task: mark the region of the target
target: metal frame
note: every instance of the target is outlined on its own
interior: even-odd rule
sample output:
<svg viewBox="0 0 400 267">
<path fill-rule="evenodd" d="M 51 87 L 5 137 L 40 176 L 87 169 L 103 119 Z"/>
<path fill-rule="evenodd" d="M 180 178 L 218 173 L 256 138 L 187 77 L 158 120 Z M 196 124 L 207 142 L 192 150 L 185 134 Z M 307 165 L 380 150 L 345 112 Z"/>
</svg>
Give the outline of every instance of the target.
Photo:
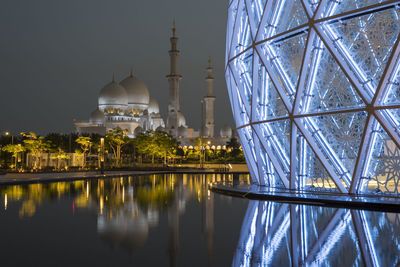
<svg viewBox="0 0 400 267">
<path fill-rule="evenodd" d="M 390 0 L 368 6 L 363 5 L 352 8 L 351 1 L 322 0 L 318 1 L 295 0 L 291 1 L 277 0 L 234 0 L 229 3 L 226 61 L 226 70 L 228 89 L 237 128 L 239 130 L 251 126 L 254 146 L 264 146 L 266 163 L 260 157 L 261 149 L 255 148 L 256 155 L 252 155 L 245 140 L 241 140 L 245 154 L 254 176 L 253 183 L 265 185 L 265 178 L 261 169 L 270 163 L 286 188 L 296 190 L 306 190 L 310 189 L 299 173 L 299 153 L 305 153 L 298 145 L 298 135 L 302 135 L 340 192 L 344 194 L 366 193 L 365 181 L 380 174 L 368 171 L 374 150 L 379 144 L 375 136 L 377 130 L 385 132 L 399 150 L 400 144 L 400 119 L 393 114 L 400 107 L 400 95 L 398 103 L 385 105 L 385 99 L 393 86 L 400 86 L 393 81 L 400 73 L 400 1 Z M 387 43 L 384 56 L 375 53 L 376 45 L 363 30 L 365 26 L 362 22 L 358 22 L 359 31 L 345 37 L 354 42 L 359 38 L 364 38 L 370 50 L 371 59 L 378 64 L 383 72 L 373 77 L 368 76 L 372 70 L 365 71 L 368 67 L 361 56 L 351 50 L 354 45 L 345 42 L 338 32 L 337 27 L 346 27 L 348 21 L 355 24 L 353 19 L 360 17 L 372 25 L 377 16 L 385 15 L 387 20 L 398 27 L 391 33 L 396 39 Z M 316 86 L 319 71 L 324 68 L 322 56 L 322 51 L 329 54 L 336 61 L 336 66 L 344 76 L 351 89 L 336 88 L 338 94 L 348 90 L 354 90 L 354 103 L 362 100 L 362 104 L 351 106 L 340 106 L 335 109 L 325 106 L 315 110 L 310 108 L 310 101 L 318 92 Z M 358 131 L 357 139 L 353 148 L 355 157 L 351 159 L 351 163 L 345 162 L 347 151 L 337 151 L 333 145 L 332 137 L 327 136 L 316 122 L 320 120 L 320 116 L 333 115 L 330 123 L 339 125 L 338 120 L 353 119 L 350 114 L 360 114 L 362 125 L 354 127 Z M 264 68 L 288 115 L 283 117 L 268 116 L 260 120 L 256 104 L 261 102 L 256 90 L 263 90 L 264 83 L 259 81 L 259 66 Z M 290 120 L 290 144 L 289 159 L 276 138 L 280 133 L 270 123 L 282 120 Z M 292 50 L 302 54 L 301 60 L 283 61 L 280 43 L 286 44 Z M 294 37 L 306 34 L 306 43 L 301 47 L 292 41 Z M 241 60 L 251 54 L 251 63 L 248 68 Z M 350 6 L 342 12 L 338 12 L 339 5 L 346 6 L 349 2 Z M 274 99 L 263 99 L 266 105 L 270 105 Z M 337 136 L 336 143 L 340 141 L 340 133 L 328 132 Z M 379 193 L 400 193 L 400 188 L 390 192 Z M 296 84 L 288 77 L 298 77 Z M 374 160 L 389 160 L 391 158 L 379 159 L 375 156 Z M 293 68 L 300 69 L 299 73 L 295 74 Z M 293 10 L 286 10 L 289 4 Z M 261 129 L 267 133 L 265 138 Z"/>
</svg>

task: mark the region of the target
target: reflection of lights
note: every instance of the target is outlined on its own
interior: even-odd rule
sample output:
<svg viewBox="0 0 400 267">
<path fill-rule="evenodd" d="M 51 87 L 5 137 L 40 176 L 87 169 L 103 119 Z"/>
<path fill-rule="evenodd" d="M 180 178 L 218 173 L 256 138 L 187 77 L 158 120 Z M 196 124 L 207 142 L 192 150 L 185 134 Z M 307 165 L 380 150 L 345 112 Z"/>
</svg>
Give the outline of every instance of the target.
<svg viewBox="0 0 400 267">
<path fill-rule="evenodd" d="M 89 197 L 89 183 L 87 183 L 86 190 L 86 199 L 90 198 Z"/>
<path fill-rule="evenodd" d="M 103 214 L 104 202 L 102 195 L 100 198 L 100 214 Z"/>
<path fill-rule="evenodd" d="M 7 210 L 7 206 L 8 202 L 7 198 L 7 194 L 5 194 L 4 199 L 4 204 L 5 210 Z"/>
<path fill-rule="evenodd" d="M 122 201 L 124 204 L 125 194 L 125 190 L 123 186 L 122 191 Z"/>
</svg>

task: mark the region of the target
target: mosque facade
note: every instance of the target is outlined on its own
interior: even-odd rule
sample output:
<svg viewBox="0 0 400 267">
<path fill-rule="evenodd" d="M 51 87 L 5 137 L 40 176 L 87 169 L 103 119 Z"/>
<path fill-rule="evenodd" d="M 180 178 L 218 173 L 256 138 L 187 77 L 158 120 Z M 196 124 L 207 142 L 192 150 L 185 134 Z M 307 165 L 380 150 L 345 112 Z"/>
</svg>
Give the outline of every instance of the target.
<svg viewBox="0 0 400 267">
<path fill-rule="evenodd" d="M 210 58 L 206 69 L 207 75 L 205 79 L 206 89 L 205 97 L 201 101 L 202 112 L 201 124 L 201 128 L 197 130 L 191 128 L 186 124 L 186 120 L 180 108 L 180 82 L 183 77 L 179 73 L 179 61 L 178 38 L 176 35 L 175 23 L 172 30 L 172 37 L 170 38 L 171 48 L 169 51 L 170 61 L 170 73 L 166 76 L 169 86 L 169 99 L 166 123 L 162 117 L 157 100 L 151 96 L 145 83 L 135 76 L 132 69 L 129 76 L 118 83 L 113 76 L 111 82 L 103 87 L 100 92 L 98 98 L 98 107 L 90 115 L 89 120 L 85 121 L 73 121 L 78 134 L 93 133 L 104 135 L 109 131 L 116 128 L 126 130 L 128 136 L 132 138 L 142 132 L 150 130 L 159 130 L 167 132 L 178 140 L 183 147 L 187 147 L 194 146 L 194 140 L 201 136 L 202 142 L 211 148 L 223 148 L 232 136 L 232 129 L 228 124 L 221 128 L 218 136 L 215 132 L 214 109 L 214 105 L 216 98 L 213 94 L 213 69 L 211 60 Z M 202 115 L 205 114 L 205 121 Z"/>
</svg>

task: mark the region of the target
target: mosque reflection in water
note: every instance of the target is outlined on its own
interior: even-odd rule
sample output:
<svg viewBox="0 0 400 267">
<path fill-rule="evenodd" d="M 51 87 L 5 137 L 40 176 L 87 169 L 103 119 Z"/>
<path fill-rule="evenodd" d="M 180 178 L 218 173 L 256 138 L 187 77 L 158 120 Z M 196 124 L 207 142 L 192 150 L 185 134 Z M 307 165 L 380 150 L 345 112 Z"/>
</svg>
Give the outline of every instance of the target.
<svg viewBox="0 0 400 267">
<path fill-rule="evenodd" d="M 201 204 L 204 214 L 202 223 L 210 255 L 213 248 L 214 222 L 214 195 L 207 189 L 210 182 L 229 181 L 234 179 L 233 175 L 223 174 L 185 174 L 179 175 L 173 174 L 144 176 L 112 178 L 107 179 L 23 185 L 0 187 L 0 193 L 2 197 L 5 211 L 12 203 L 14 208 L 19 205 L 19 215 L 21 219 L 34 216 L 41 207 L 42 203 L 56 201 L 63 198 L 73 199 L 71 208 L 73 213 L 77 212 L 81 209 L 86 209 L 97 216 L 97 231 L 101 239 L 115 247 L 122 248 L 131 252 L 145 244 L 152 228 L 159 226 L 159 218 L 161 213 L 167 213 L 168 221 L 168 252 L 171 267 L 177 265 L 177 259 L 179 240 L 179 218 L 185 211 L 185 207 L 188 202 L 194 200 Z M 251 182 L 248 175 L 235 175 L 235 180 L 242 184 Z"/>
<path fill-rule="evenodd" d="M 233 260 L 233 266 L 400 266 L 400 214 L 332 208 L 259 201 L 250 201 L 242 226 L 238 247 Z"/>
<path fill-rule="evenodd" d="M 227 203 L 217 201 L 216 195 L 208 190 L 208 183 L 233 179 L 233 175 L 220 175 L 212 174 L 206 175 L 185 174 L 181 175 L 156 175 L 94 180 L 0 187 L 1 203 L 6 211 L 17 208 L 20 218 L 34 217 L 44 203 L 65 199 L 72 200 L 71 212 L 76 213 L 83 209 L 94 215 L 97 221 L 97 232 L 102 241 L 112 246 L 130 252 L 148 242 L 150 232 L 161 226 L 161 216 L 167 216 L 168 259 L 170 266 L 178 265 L 180 234 L 180 221 L 185 210 L 190 210 L 190 203 L 195 202 L 200 203 L 202 227 L 209 258 L 215 248 L 215 225 L 218 221 L 214 216 L 215 205 L 227 207 Z M 236 250 L 229 256 L 233 266 L 388 266 L 400 266 L 400 214 L 291 204 L 251 200 L 244 216 L 224 219 L 224 223 L 238 221 L 238 227 L 242 223 L 241 231 L 230 233 L 234 236 L 239 237 Z M 249 176 L 235 177 L 236 182 L 243 184 L 249 183 Z"/>
</svg>

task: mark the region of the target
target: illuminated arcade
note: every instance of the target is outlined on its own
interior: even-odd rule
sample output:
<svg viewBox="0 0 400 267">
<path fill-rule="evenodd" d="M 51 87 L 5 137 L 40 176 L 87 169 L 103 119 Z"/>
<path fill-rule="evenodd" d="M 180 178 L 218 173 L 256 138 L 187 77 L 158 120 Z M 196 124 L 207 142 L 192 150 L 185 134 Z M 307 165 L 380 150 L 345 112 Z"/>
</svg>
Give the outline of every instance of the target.
<svg viewBox="0 0 400 267">
<path fill-rule="evenodd" d="M 300 191 L 324 191 L 348 194 L 400 194 L 400 122 L 399 1 L 352 1 L 348 0 L 300 1 L 232 0 L 229 5 L 227 31 L 226 62 L 226 79 L 235 121 L 251 174 L 253 184 L 277 188 L 294 189 Z"/>
</svg>

